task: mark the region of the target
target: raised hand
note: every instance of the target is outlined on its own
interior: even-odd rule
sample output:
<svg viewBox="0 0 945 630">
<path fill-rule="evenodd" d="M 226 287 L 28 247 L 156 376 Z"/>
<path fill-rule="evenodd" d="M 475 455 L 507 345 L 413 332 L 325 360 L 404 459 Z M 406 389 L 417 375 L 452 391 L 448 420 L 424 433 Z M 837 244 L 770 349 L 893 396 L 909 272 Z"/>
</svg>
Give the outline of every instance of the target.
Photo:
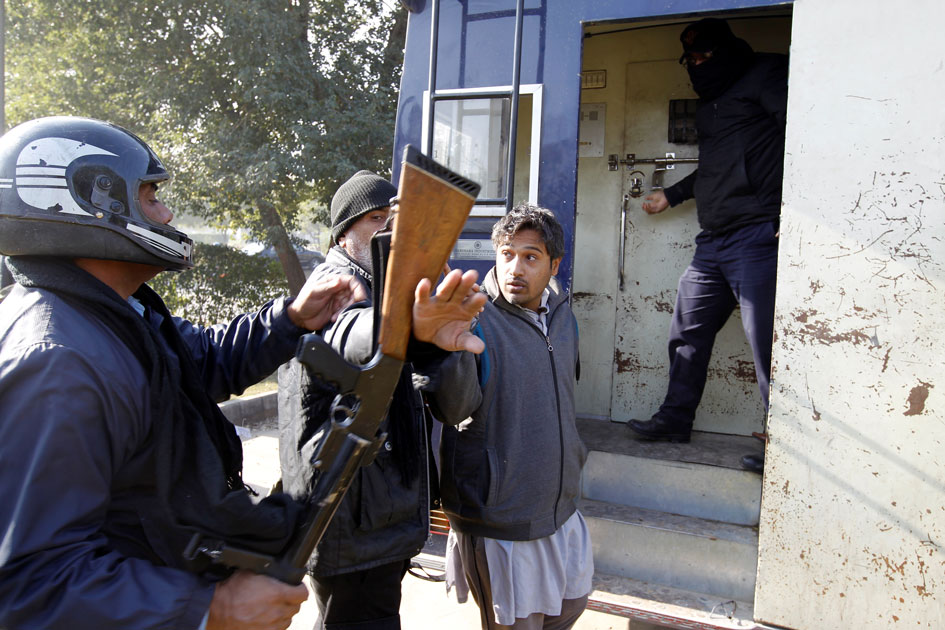
<svg viewBox="0 0 945 630">
<path fill-rule="evenodd" d="M 416 289 L 413 310 L 413 333 L 417 339 L 433 343 L 443 349 L 450 351 L 463 350 L 479 354 L 484 350 L 484 342 L 470 332 L 470 323 L 481 311 L 488 297 L 479 291 L 476 282 L 479 274 L 474 270 L 469 270 L 463 273 L 458 270 L 451 270 L 437 287 L 435 296 L 431 294 L 432 283 L 426 278 L 422 279 Z"/>
<path fill-rule="evenodd" d="M 312 330 L 317 330 L 336 320 L 341 311 L 349 305 L 355 302 L 368 299 L 367 291 L 354 275 L 340 275 L 322 276 L 316 279 L 313 273 L 306 282 L 299 294 L 287 309 L 288 316 L 296 326 Z"/>
</svg>

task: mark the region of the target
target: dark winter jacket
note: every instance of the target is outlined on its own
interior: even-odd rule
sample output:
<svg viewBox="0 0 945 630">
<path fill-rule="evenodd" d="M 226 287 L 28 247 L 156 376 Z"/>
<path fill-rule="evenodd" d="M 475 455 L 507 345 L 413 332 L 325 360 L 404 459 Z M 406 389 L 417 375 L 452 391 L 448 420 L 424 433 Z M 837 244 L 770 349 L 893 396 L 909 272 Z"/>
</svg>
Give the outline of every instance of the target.
<svg viewBox="0 0 945 630">
<path fill-rule="evenodd" d="M 162 628 L 197 629 L 210 604 L 214 585 L 195 574 L 161 565 L 162 531 L 152 526 L 146 515 L 156 512 L 154 442 L 147 374 L 124 342 L 100 320 L 47 290 L 16 287 L 0 306 L 0 478 L 4 494 L 0 515 L 0 628 Z M 226 326 L 200 328 L 175 317 L 175 323 L 204 378 L 204 384 L 214 399 L 222 400 L 265 377 L 291 356 L 303 330 L 294 326 L 285 313 L 285 300 L 277 300 L 254 314 L 239 317 Z"/>
<path fill-rule="evenodd" d="M 318 577 L 356 571 L 411 558 L 424 546 L 429 527 L 430 489 L 428 436 L 422 399 L 412 380 L 413 365 L 407 363 L 395 391 L 388 416 L 381 428 L 389 437 L 371 465 L 359 469 L 309 564 L 309 571 Z M 312 473 L 308 461 L 325 435 L 324 428 L 335 391 L 314 377 L 296 360 L 280 368 L 279 384 L 280 457 L 284 490 L 297 498 L 309 495 Z M 323 334 L 326 340 L 352 364 L 364 365 L 373 356 L 373 324 L 374 310 L 368 301 L 349 307 Z M 334 247 L 312 274 L 347 273 L 356 275 L 370 289 L 370 274 L 349 258 L 340 247 Z M 431 368 L 446 355 L 433 350 L 417 367 Z"/>
<path fill-rule="evenodd" d="M 754 62 L 744 75 L 718 98 L 700 103 L 696 115 L 699 144 L 698 170 L 664 191 L 671 207 L 695 197 L 700 227 L 704 230 L 721 233 L 746 225 L 777 219 L 780 214 L 783 168 L 787 95 L 787 58 L 782 55 L 756 53 Z"/>
<path fill-rule="evenodd" d="M 574 394 L 579 369 L 577 324 L 564 292 L 552 277 L 547 317 L 547 337 L 520 307 L 510 304 L 500 295 L 494 267 L 482 284 L 489 298 L 474 331 L 486 342 L 484 354 L 458 353 L 447 359 L 441 372 L 440 391 L 432 405 L 437 416 L 459 426 L 445 426 L 441 444 L 441 494 L 443 507 L 453 527 L 466 534 L 508 540 L 533 540 L 553 534 L 574 512 L 586 450 L 576 428 Z"/>
</svg>

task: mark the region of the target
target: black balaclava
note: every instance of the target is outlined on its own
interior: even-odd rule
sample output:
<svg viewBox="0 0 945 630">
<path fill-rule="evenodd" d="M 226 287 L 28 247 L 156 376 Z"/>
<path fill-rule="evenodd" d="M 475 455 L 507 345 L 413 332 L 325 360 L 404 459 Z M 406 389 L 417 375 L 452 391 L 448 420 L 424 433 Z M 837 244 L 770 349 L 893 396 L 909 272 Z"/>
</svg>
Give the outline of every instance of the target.
<svg viewBox="0 0 945 630">
<path fill-rule="evenodd" d="M 691 63 L 686 66 L 693 88 L 703 101 L 711 101 L 719 97 L 726 91 L 747 71 L 754 59 L 754 53 L 748 43 L 734 35 L 725 20 L 713 18 L 707 18 L 686 26 L 680 37 L 684 51 L 680 62 L 690 53 L 711 53 L 711 57 L 699 65 Z"/>
</svg>

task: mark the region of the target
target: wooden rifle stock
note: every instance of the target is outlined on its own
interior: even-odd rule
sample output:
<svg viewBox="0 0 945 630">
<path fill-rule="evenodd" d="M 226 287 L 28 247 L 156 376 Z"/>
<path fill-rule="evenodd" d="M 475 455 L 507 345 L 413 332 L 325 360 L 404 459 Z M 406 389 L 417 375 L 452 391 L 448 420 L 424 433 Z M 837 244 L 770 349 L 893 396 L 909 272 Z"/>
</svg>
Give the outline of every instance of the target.
<svg viewBox="0 0 945 630">
<path fill-rule="evenodd" d="M 479 186 L 438 164 L 409 145 L 405 150 L 399 189 L 399 202 L 393 230 L 382 299 L 377 351 L 369 364 L 359 367 L 348 364 L 318 334 L 307 334 L 300 341 L 296 358 L 319 378 L 336 385 L 339 395 L 332 406 L 329 428 L 311 462 L 316 472 L 316 478 L 296 533 L 280 556 L 274 557 L 232 546 L 221 540 L 210 540 L 199 534 L 194 536 L 185 552 L 187 560 L 202 560 L 230 567 L 248 569 L 291 583 L 300 583 L 305 573 L 305 566 L 317 546 L 359 467 L 370 463 L 384 440 L 378 433 L 401 373 L 412 328 L 412 310 L 416 286 L 424 276 L 435 284 L 463 227 L 479 190 Z"/>
<path fill-rule="evenodd" d="M 416 286 L 423 277 L 428 278 L 434 287 L 466 220 L 479 191 L 478 185 L 453 173 L 420 153 L 416 148 L 408 145 L 405 151 L 399 186 L 398 199 L 382 303 L 382 317 L 378 337 L 381 352 L 386 355 L 404 361 L 411 330 L 413 297 Z"/>
</svg>

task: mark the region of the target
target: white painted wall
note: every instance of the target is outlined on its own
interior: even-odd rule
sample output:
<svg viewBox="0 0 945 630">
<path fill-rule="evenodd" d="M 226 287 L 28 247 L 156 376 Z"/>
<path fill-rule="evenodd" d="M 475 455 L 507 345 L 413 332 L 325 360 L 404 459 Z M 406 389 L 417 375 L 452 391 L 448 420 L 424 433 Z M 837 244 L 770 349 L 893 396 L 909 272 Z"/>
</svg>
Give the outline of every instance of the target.
<svg viewBox="0 0 945 630">
<path fill-rule="evenodd" d="M 945 14 L 940 0 L 797 0 L 794 6 L 788 128 L 768 453 L 763 496 L 755 612 L 758 620 L 792 628 L 945 628 L 945 334 Z"/>
</svg>

